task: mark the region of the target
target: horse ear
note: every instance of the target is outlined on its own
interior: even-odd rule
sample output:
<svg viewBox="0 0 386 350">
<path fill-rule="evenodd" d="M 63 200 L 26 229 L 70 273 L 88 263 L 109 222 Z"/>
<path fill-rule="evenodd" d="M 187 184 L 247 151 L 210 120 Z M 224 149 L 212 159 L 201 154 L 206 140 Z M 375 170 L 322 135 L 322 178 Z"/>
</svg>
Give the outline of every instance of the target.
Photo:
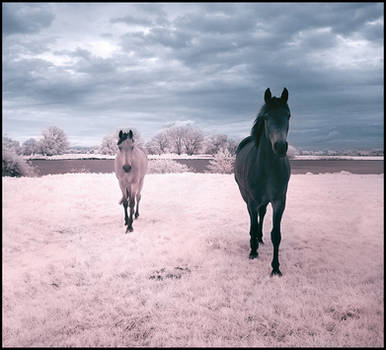
<svg viewBox="0 0 386 350">
<path fill-rule="evenodd" d="M 271 101 L 272 96 L 269 88 L 267 88 L 265 92 L 264 97 L 265 103 L 269 103 L 270 99 Z"/>
<path fill-rule="evenodd" d="M 120 130 L 119 135 L 120 140 L 121 139 L 123 134 L 122 130 Z"/>
<path fill-rule="evenodd" d="M 281 99 L 285 104 L 288 100 L 288 90 L 285 88 L 284 87 L 281 97 Z"/>
<path fill-rule="evenodd" d="M 130 139 L 134 138 L 133 137 L 133 133 L 132 130 L 129 130 L 129 134 L 128 134 Z"/>
</svg>

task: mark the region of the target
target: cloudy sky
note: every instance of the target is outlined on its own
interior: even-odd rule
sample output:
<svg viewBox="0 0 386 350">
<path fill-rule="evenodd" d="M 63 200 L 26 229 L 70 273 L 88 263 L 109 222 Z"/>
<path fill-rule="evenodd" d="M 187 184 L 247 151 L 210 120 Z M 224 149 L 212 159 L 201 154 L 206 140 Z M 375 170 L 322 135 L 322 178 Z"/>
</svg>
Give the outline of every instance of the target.
<svg viewBox="0 0 386 350">
<path fill-rule="evenodd" d="M 31 137 L 39 138 L 43 129 L 55 124 L 65 131 L 72 145 L 98 145 L 103 137 L 122 127 L 135 127 L 147 141 L 163 128 L 173 125 L 190 124 L 201 129 L 207 134 L 225 134 L 237 139 L 248 135 L 255 117 L 263 102 L 264 91 L 269 86 L 273 95 L 280 96 L 284 86 L 289 90 L 289 104 L 292 114 L 288 143 L 303 149 L 348 149 L 383 148 L 384 4 L 378 3 L 108 3 L 3 3 L 3 135 L 22 142 Z"/>
</svg>

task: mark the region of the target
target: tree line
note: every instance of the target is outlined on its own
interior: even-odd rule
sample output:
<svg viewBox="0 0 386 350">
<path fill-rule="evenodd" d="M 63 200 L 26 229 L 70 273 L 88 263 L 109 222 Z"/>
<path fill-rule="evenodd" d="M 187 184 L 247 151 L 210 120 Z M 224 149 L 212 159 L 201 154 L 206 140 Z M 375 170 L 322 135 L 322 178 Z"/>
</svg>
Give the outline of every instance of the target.
<svg viewBox="0 0 386 350">
<path fill-rule="evenodd" d="M 205 136 L 201 129 L 192 127 L 190 124 L 185 126 L 175 126 L 159 131 L 149 142 L 144 143 L 138 131 L 134 128 L 132 128 L 136 142 L 146 149 L 148 154 L 156 154 L 160 155 L 165 153 L 186 154 L 190 155 L 197 154 L 216 154 L 222 149 L 228 150 L 231 154 L 235 153 L 238 144 L 234 139 L 230 138 L 226 135 L 221 134 L 208 136 Z M 114 155 L 117 151 L 116 141 L 118 136 L 115 134 L 113 135 L 105 136 L 100 147 L 99 146 L 98 152 L 102 154 L 109 154 Z"/>
<path fill-rule="evenodd" d="M 57 155 L 65 153 L 69 147 L 69 143 L 66 135 L 63 130 L 57 127 L 53 126 L 42 131 L 42 137 L 39 141 L 33 138 L 28 139 L 20 145 L 20 143 L 8 137 L 3 137 L 2 142 L 3 149 L 10 151 L 18 155 L 26 155 L 41 154 L 47 156 Z"/>
<path fill-rule="evenodd" d="M 195 154 L 210 154 L 214 155 L 223 149 L 233 155 L 235 153 L 238 143 L 233 139 L 223 134 L 205 136 L 202 130 L 189 125 L 185 126 L 175 126 L 164 129 L 160 131 L 153 137 L 148 142 L 144 142 L 140 134 L 137 129 L 132 128 L 136 142 L 150 154 L 162 154 L 169 153 L 194 155 Z M 69 151 L 70 146 L 66 135 L 64 131 L 56 126 L 52 126 L 42 131 L 42 137 L 38 140 L 34 138 L 30 138 L 20 144 L 19 142 L 8 137 L 3 137 L 2 143 L 3 148 L 18 155 L 43 155 L 48 156 L 64 154 Z M 95 153 L 113 155 L 118 151 L 117 142 L 119 129 L 116 132 L 103 138 L 100 145 L 95 147 L 91 153 Z"/>
</svg>

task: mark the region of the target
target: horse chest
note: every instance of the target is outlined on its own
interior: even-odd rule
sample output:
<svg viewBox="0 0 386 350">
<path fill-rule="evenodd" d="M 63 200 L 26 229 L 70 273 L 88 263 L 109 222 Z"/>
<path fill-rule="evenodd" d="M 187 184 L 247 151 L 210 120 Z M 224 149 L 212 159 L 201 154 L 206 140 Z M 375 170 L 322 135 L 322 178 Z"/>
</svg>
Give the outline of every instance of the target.
<svg viewBox="0 0 386 350">
<path fill-rule="evenodd" d="M 272 168 L 260 168 L 250 172 L 247 180 L 250 194 L 252 194 L 254 201 L 259 203 L 266 202 L 271 202 L 285 195 L 287 188 L 289 177 L 290 175 L 288 171 L 282 169 Z"/>
</svg>

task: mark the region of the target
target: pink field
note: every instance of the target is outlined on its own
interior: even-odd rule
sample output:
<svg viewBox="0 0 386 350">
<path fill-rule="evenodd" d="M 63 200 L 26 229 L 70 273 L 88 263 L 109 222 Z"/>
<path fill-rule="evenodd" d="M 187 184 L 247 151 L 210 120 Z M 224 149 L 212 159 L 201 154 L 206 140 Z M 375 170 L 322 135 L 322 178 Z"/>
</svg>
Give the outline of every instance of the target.
<svg viewBox="0 0 386 350">
<path fill-rule="evenodd" d="M 74 174 L 46 176 L 39 178 L 3 178 L 3 309 L 2 346 L 34 347 L 147 346 L 162 346 L 289 347 L 382 347 L 384 343 L 384 175 L 354 175 L 345 173 L 316 175 L 293 175 L 290 179 L 287 204 L 282 223 L 282 242 L 280 248 L 281 277 L 270 278 L 272 251 L 270 236 L 272 210 L 269 205 L 264 227 L 265 245 L 259 248 L 259 259 L 249 261 L 249 216 L 232 175 L 182 173 L 178 174 L 148 174 L 145 179 L 139 218 L 134 224 L 134 233 L 125 234 L 118 182 L 113 174 Z"/>
</svg>

